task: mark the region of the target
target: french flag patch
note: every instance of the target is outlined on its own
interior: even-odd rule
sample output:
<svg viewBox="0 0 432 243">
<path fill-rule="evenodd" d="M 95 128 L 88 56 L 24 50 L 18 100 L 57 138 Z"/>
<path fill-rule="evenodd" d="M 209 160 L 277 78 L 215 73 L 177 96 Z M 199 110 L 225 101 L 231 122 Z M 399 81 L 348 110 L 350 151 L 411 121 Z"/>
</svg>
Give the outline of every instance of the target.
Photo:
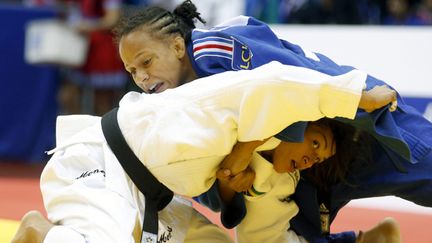
<svg viewBox="0 0 432 243">
<path fill-rule="evenodd" d="M 193 41 L 193 54 L 195 61 L 202 57 L 208 56 L 226 58 L 232 60 L 233 56 L 233 52 L 234 44 L 232 39 L 225 38 L 219 37 L 204 37 L 206 38 L 197 39 Z"/>
</svg>

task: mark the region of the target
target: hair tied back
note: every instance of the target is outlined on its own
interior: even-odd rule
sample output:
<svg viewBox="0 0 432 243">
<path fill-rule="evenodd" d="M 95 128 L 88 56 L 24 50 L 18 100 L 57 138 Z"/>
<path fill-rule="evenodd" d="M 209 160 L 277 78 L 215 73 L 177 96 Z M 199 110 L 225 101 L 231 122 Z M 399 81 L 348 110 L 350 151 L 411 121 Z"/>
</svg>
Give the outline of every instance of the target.
<svg viewBox="0 0 432 243">
<path fill-rule="evenodd" d="M 200 14 L 197 10 L 196 6 L 193 4 L 191 0 L 186 0 L 181 4 L 174 9 L 173 14 L 183 20 L 185 24 L 192 28 L 195 28 L 195 19 L 198 19 L 201 23 L 205 24 L 207 22 L 201 18 Z"/>
</svg>

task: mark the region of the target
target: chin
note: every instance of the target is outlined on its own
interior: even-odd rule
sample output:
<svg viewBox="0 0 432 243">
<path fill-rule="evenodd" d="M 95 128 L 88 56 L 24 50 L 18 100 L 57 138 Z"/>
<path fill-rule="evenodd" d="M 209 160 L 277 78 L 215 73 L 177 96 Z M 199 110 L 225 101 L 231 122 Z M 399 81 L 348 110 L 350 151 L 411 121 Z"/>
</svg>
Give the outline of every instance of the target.
<svg viewBox="0 0 432 243">
<path fill-rule="evenodd" d="M 274 167 L 274 170 L 278 173 L 283 173 L 290 172 L 286 169 L 282 168 Z"/>
</svg>

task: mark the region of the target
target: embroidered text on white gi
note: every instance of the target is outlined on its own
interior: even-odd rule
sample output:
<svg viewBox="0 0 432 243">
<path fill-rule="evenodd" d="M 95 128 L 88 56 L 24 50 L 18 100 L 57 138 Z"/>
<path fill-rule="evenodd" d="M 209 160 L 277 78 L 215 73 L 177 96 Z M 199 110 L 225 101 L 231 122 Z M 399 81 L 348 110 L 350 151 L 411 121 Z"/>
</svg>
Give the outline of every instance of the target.
<svg viewBox="0 0 432 243">
<path fill-rule="evenodd" d="M 76 177 L 76 179 L 79 179 L 91 176 L 91 175 L 101 173 L 105 178 L 105 172 L 104 170 L 96 169 L 92 171 L 87 171 L 82 173 L 79 177 Z"/>
<path fill-rule="evenodd" d="M 168 241 L 172 238 L 172 234 L 171 232 L 173 231 L 171 227 L 167 226 L 167 231 L 163 232 L 160 237 L 158 241 L 158 243 L 163 243 Z"/>
</svg>

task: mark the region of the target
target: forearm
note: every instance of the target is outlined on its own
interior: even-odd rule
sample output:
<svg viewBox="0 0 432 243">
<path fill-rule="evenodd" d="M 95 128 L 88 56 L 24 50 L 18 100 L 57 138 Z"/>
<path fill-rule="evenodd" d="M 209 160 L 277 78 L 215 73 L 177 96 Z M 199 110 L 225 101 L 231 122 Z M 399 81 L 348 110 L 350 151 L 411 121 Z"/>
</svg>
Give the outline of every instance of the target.
<svg viewBox="0 0 432 243">
<path fill-rule="evenodd" d="M 249 142 L 237 142 L 234 146 L 231 152 L 224 160 L 221 164 L 220 169 L 227 169 L 231 171 L 231 175 L 236 175 L 245 170 L 249 166 L 251 157 L 256 148 L 263 144 L 267 139 L 263 140 L 257 140 Z"/>
</svg>

